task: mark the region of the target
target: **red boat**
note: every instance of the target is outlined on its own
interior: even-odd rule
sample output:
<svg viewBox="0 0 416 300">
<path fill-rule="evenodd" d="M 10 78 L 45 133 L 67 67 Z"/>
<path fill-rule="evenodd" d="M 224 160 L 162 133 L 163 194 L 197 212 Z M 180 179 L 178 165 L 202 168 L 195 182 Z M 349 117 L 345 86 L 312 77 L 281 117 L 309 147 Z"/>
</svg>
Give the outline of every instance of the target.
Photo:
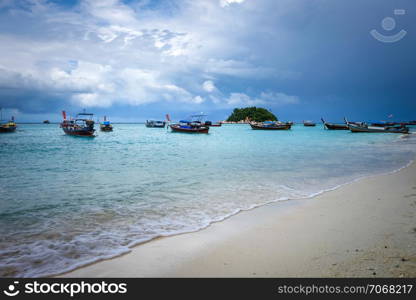
<svg viewBox="0 0 416 300">
<path fill-rule="evenodd" d="M 63 117 L 63 121 L 60 125 L 66 135 L 91 137 L 95 137 L 94 133 L 95 133 L 93 117 L 93 113 L 87 113 L 85 112 L 77 114 L 76 118 L 72 120 L 67 120 L 65 111 L 62 112 Z"/>
</svg>

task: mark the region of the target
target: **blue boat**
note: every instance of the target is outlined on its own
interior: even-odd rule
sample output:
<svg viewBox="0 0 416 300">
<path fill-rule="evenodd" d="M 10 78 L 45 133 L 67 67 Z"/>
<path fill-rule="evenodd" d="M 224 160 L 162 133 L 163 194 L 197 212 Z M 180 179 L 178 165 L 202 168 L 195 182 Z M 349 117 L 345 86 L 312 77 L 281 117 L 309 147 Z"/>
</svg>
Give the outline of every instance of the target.
<svg viewBox="0 0 416 300">
<path fill-rule="evenodd" d="M 104 116 L 104 120 L 100 125 L 100 130 L 106 132 L 108 132 L 113 131 L 113 127 L 111 123 L 109 122 L 111 121 L 108 121 L 106 116 Z"/>
</svg>

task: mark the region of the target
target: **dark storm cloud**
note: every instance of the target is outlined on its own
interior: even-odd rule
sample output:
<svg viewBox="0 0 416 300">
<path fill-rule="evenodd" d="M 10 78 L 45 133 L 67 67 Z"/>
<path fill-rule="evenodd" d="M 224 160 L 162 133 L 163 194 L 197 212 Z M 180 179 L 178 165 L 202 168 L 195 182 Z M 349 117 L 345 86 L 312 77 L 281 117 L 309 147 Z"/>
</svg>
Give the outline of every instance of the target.
<svg viewBox="0 0 416 300">
<path fill-rule="evenodd" d="M 168 111 L 184 115 L 191 111 L 206 111 L 218 118 L 224 118 L 233 107 L 249 105 L 265 106 L 290 119 L 317 119 L 322 115 L 339 118 L 343 115 L 376 119 L 392 113 L 401 118 L 415 118 L 414 77 L 416 44 L 414 16 L 416 5 L 412 0 L 316 1 L 299 0 L 267 1 L 219 1 L 213 0 L 191 1 L 177 1 L 173 8 L 163 1 L 151 4 L 140 1 L 125 1 L 108 0 L 71 2 L 62 4 L 34 1 L 29 5 L 27 1 L 6 2 L 0 9 L 0 105 L 17 109 L 27 114 L 55 112 L 63 107 L 86 107 L 132 119 L 131 111 L 137 112 L 137 119 L 144 120 L 149 115 L 163 115 Z M 369 35 L 373 28 L 386 35 L 394 35 L 402 29 L 407 31 L 406 37 L 395 43 L 382 43 Z M 395 18 L 395 28 L 389 31 L 383 28 L 381 22 L 386 17 Z M 406 14 L 394 15 L 396 8 L 404 9 Z"/>
</svg>

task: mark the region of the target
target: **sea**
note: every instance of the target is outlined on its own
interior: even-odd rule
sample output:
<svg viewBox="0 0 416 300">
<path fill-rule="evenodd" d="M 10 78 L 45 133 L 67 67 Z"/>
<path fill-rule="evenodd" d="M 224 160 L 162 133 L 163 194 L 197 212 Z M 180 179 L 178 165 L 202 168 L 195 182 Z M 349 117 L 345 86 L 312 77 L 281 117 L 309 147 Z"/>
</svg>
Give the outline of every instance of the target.
<svg viewBox="0 0 416 300">
<path fill-rule="evenodd" d="M 248 124 L 230 124 L 211 128 L 209 134 L 174 133 L 167 129 L 147 128 L 142 124 L 114 124 L 114 132 L 99 132 L 96 138 L 66 136 L 57 124 L 20 124 L 16 133 L 0 134 L 0 277 L 35 277 L 56 275 L 96 261 L 113 257 L 131 251 L 131 247 L 158 237 L 196 231 L 243 211 L 270 203 L 303 199 L 313 200 L 314 196 L 369 176 L 393 172 L 410 164 L 416 155 L 416 135 L 358 133 L 324 130 L 323 126 L 307 127 L 298 124 L 288 131 L 253 131 Z"/>
</svg>

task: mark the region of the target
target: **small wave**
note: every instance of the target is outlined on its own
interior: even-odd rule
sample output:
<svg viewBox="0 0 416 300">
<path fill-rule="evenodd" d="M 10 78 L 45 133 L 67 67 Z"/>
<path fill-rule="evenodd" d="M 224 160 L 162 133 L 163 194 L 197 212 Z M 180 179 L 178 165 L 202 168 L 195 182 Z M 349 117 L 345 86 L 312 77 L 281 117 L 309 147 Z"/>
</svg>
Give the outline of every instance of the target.
<svg viewBox="0 0 416 300">
<path fill-rule="evenodd" d="M 132 146 L 138 144 L 127 136 L 111 149 L 103 146 L 92 149 L 100 151 L 99 155 L 81 140 L 74 140 L 84 153 L 95 153 L 75 160 L 66 150 L 67 146 L 48 154 L 48 161 L 42 157 L 43 144 L 29 142 L 16 145 L 24 150 L 7 152 L 0 164 L 2 168 L 8 170 L 8 176 L 0 177 L 4 197 L 0 201 L 0 207 L 4 217 L 0 221 L 1 248 L 0 259 L 0 275 L 35 277 L 62 274 L 83 266 L 131 252 L 131 248 L 157 238 L 199 231 L 214 223 L 222 221 L 239 213 L 272 203 L 294 200 L 309 199 L 365 178 L 397 172 L 414 162 L 406 160 L 414 154 L 414 132 L 406 137 L 371 135 L 367 136 L 332 133 L 330 138 L 320 134 L 313 138 L 297 136 L 291 140 L 283 135 L 283 140 L 267 139 L 261 134 L 246 142 L 233 133 L 230 126 L 230 137 L 217 135 L 217 140 L 205 140 L 207 150 L 201 149 L 202 155 L 213 158 L 202 165 L 200 157 L 190 157 L 185 149 L 193 148 L 195 140 L 185 136 L 167 140 L 171 151 L 164 151 L 163 143 L 140 143 L 140 159 L 132 160 L 139 150 Z M 154 158 L 155 147 L 160 147 L 160 157 Z M 27 147 L 38 149 L 29 155 L 25 152 Z M 109 158 L 104 171 L 102 164 L 103 157 Z M 177 174 L 174 179 L 166 170 L 174 170 Z M 49 171 L 56 166 L 60 165 L 60 172 Z M 74 186 L 69 185 L 74 179 L 78 180 Z M 19 185 L 15 184 L 15 178 L 20 178 Z M 99 144 L 101 140 L 97 139 L 93 144 Z M 121 154 L 114 157 L 115 150 Z M 342 170 L 343 174 L 337 174 L 337 170 Z"/>
<path fill-rule="evenodd" d="M 97 262 L 114 258 L 131 252 L 131 248 L 135 247 L 161 237 L 166 237 L 189 233 L 196 232 L 203 230 L 215 223 L 221 222 L 244 211 L 248 211 L 267 205 L 284 201 L 297 200 L 302 200 L 311 199 L 328 192 L 330 192 L 367 178 L 371 178 L 379 176 L 394 174 L 408 167 L 414 163 L 414 159 L 405 164 L 405 165 L 391 171 L 357 177 L 344 183 L 299 197 L 282 197 L 272 200 L 250 205 L 249 207 L 236 209 L 229 213 L 210 220 L 206 220 L 199 226 L 192 229 L 172 231 L 170 232 L 158 234 L 148 238 L 136 240 L 131 242 L 127 245 L 127 249 L 120 251 L 115 251 L 111 254 L 99 256 L 73 265 L 62 270 L 54 272 L 42 274 L 36 276 L 54 276 L 70 272 L 74 270 Z M 292 188 L 285 186 L 286 189 L 296 191 Z"/>
</svg>

